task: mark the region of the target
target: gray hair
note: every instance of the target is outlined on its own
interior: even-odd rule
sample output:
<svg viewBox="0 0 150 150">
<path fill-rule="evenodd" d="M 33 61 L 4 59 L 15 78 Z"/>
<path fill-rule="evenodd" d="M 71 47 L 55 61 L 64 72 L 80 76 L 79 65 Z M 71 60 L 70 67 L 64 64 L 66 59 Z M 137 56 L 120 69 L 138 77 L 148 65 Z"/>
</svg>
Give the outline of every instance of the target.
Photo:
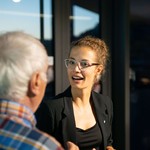
<svg viewBox="0 0 150 150">
<path fill-rule="evenodd" d="M 33 74 L 37 71 L 44 71 L 43 68 L 48 64 L 48 60 L 47 53 L 44 46 L 43 46 L 41 42 L 30 35 L 19 31 L 15 31 L 13 32 L 8 32 L 1 35 L 0 36 L 0 98 L 11 99 L 17 101 L 22 98 L 27 94 L 28 86 L 28 84 Z"/>
</svg>

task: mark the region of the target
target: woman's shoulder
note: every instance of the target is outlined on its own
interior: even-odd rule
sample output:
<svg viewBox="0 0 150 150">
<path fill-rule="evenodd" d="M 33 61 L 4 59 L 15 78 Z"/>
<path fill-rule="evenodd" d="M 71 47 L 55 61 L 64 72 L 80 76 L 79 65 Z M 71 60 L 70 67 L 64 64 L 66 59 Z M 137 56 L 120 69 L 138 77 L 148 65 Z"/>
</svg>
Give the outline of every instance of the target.
<svg viewBox="0 0 150 150">
<path fill-rule="evenodd" d="M 99 101 L 97 102 L 103 103 L 107 105 L 112 105 L 112 101 L 110 97 L 106 95 L 103 95 L 103 94 L 92 91 L 92 95 L 93 99 Z"/>
<path fill-rule="evenodd" d="M 110 100 L 111 98 L 107 95 L 103 95 L 105 94 L 98 93 L 94 91 L 92 91 L 92 95 L 97 98 L 99 98 L 103 100 Z"/>
<path fill-rule="evenodd" d="M 64 104 L 64 101 L 68 98 L 66 97 L 71 97 L 71 93 L 70 95 L 71 92 L 69 88 L 63 92 L 58 94 L 55 96 L 51 97 L 48 99 L 43 101 L 44 104 L 54 107 L 56 104 L 56 106 L 59 105 L 60 106 Z"/>
</svg>

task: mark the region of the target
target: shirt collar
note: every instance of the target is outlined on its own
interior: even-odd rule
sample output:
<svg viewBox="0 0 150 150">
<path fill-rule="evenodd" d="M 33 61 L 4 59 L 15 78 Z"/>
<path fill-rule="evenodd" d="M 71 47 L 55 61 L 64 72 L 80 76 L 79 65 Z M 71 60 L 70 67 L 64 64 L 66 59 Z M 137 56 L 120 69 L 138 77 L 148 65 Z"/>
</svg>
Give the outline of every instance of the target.
<svg viewBox="0 0 150 150">
<path fill-rule="evenodd" d="M 9 100 L 0 99 L 0 115 L 6 116 L 13 120 L 14 120 L 19 123 L 23 124 L 29 127 L 35 127 L 36 123 L 36 120 L 34 115 L 31 109 L 28 107 L 24 105 L 17 102 L 16 102 Z"/>
</svg>

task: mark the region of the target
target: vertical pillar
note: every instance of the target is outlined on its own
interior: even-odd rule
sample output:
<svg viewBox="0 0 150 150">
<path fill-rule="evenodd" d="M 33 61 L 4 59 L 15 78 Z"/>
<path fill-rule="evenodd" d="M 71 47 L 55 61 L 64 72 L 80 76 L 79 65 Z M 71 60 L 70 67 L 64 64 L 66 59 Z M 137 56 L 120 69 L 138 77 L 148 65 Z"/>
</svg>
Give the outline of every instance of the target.
<svg viewBox="0 0 150 150">
<path fill-rule="evenodd" d="M 70 46 L 70 22 L 69 18 L 70 12 L 70 0 L 55 0 L 53 1 L 54 7 L 54 30 L 55 48 L 55 69 L 56 67 L 55 74 L 55 89 L 56 93 L 54 94 L 57 94 L 66 89 L 69 84 L 68 80 L 67 75 L 66 69 L 64 63 L 64 59 L 68 57 L 69 50 Z"/>
<path fill-rule="evenodd" d="M 114 0 L 112 4 L 113 11 L 112 20 L 112 95 L 114 106 L 114 119 L 113 126 L 114 144 L 116 147 L 116 149 L 125 150 L 130 150 L 130 121 L 129 123 L 130 117 L 130 98 L 129 73 L 129 58 L 130 60 L 129 53 L 129 0 Z"/>
</svg>

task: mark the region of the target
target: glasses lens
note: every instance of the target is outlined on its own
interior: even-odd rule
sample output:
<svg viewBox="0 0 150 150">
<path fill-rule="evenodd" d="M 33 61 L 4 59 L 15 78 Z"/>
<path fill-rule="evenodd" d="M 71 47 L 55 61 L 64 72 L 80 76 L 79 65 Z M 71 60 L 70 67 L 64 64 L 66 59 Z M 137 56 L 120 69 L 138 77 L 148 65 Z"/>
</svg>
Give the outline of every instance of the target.
<svg viewBox="0 0 150 150">
<path fill-rule="evenodd" d="M 70 69 L 74 69 L 74 68 L 76 65 L 76 61 L 72 59 L 66 59 L 65 61 L 66 67 Z"/>
<path fill-rule="evenodd" d="M 85 61 L 81 61 L 80 64 L 80 65 L 82 69 L 90 66 L 89 62 Z"/>
</svg>

